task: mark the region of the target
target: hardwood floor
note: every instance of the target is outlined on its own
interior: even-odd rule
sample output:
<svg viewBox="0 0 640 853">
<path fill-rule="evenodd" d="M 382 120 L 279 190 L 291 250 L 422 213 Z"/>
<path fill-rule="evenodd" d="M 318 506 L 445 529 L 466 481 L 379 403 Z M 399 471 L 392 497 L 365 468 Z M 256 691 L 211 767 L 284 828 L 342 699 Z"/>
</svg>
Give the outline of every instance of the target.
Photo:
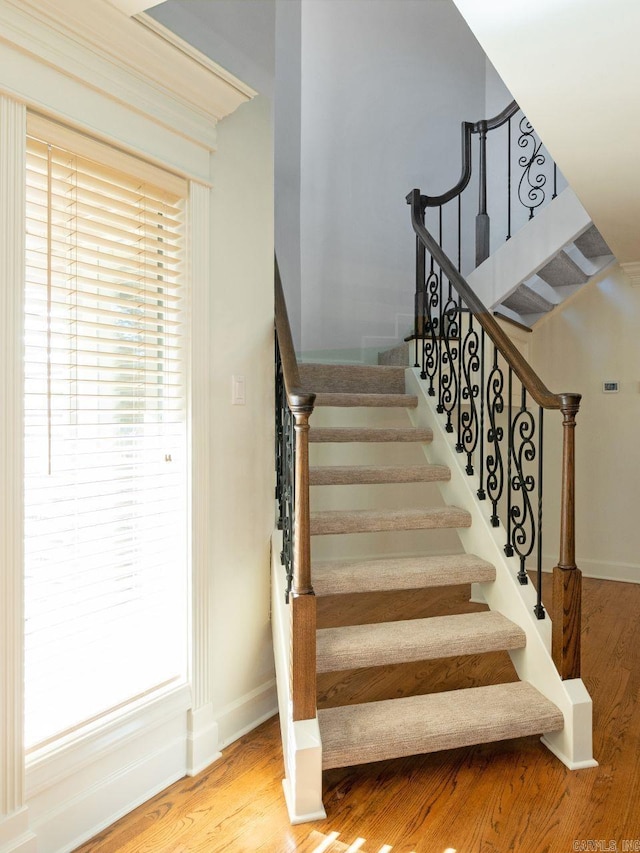
<svg viewBox="0 0 640 853">
<path fill-rule="evenodd" d="M 597 768 L 570 772 L 534 737 L 325 772 L 324 799 L 328 820 L 294 827 L 289 825 L 281 787 L 283 769 L 277 717 L 225 749 L 222 759 L 198 777 L 180 781 L 81 847 L 76 853 L 292 853 L 335 853 L 339 850 L 393 853 L 508 853 L 562 853 L 577 850 L 640 850 L 640 644 L 637 640 L 640 586 L 584 579 L 583 678 L 594 700 L 594 753 L 601 765 Z M 326 675 L 319 677 L 319 705 L 376 699 L 516 679 L 507 654 L 490 655 Z M 381 594 L 367 598 L 366 607 L 349 597 L 319 600 L 318 625 L 375 621 L 395 607 L 406 617 L 482 608 L 468 602 L 468 589 L 458 588 L 392 598 Z"/>
</svg>

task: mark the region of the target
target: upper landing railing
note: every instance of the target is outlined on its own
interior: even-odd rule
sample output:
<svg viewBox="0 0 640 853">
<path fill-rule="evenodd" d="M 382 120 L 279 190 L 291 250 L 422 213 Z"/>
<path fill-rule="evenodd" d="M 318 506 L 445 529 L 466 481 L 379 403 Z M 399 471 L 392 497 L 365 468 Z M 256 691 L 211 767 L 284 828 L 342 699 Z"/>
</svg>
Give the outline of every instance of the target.
<svg viewBox="0 0 640 853">
<path fill-rule="evenodd" d="M 460 181 L 449 191 L 438 196 L 425 196 L 416 188 L 407 197 L 416 238 L 415 364 L 445 422 L 445 430 L 455 434 L 457 452 L 464 455 L 467 475 L 478 477 L 477 499 L 490 502 L 491 523 L 498 528 L 502 522 L 505 533 L 504 552 L 519 561 L 518 580 L 528 584 L 527 568 L 534 559 L 537 571 L 537 600 L 534 610 L 538 618 L 545 618 L 542 596 L 543 478 L 543 435 L 545 410 L 562 411 L 563 441 L 559 557 L 553 576 L 552 633 L 552 655 L 563 680 L 580 676 L 581 574 L 575 564 L 575 461 L 574 446 L 575 420 L 581 397 L 575 393 L 552 394 L 470 287 L 460 271 L 461 241 L 460 195 L 471 181 L 471 134 L 477 132 L 480 137 L 479 178 L 479 212 L 476 218 L 476 261 L 485 260 L 489 247 L 489 218 L 487 213 L 486 132 L 509 123 L 519 109 L 514 103 L 492 120 L 463 124 L 463 167 Z M 443 247 L 443 206 L 458 199 L 457 265 Z M 433 206 L 439 211 L 434 235 L 425 224 L 425 212 Z M 541 191 L 546 181 L 531 178 L 530 192 Z M 530 195 L 529 218 L 534 215 L 539 196 Z M 532 161 L 540 156 L 540 142 L 536 142 Z M 508 183 L 512 180 L 509 158 Z"/>
<path fill-rule="evenodd" d="M 462 168 L 459 180 L 450 190 L 438 195 L 421 195 L 422 212 L 433 210 L 434 218 L 430 220 L 430 226 L 451 258 L 457 258 L 458 271 L 470 265 L 464 263 L 465 250 L 466 212 L 462 210 L 465 192 L 476 179 L 478 203 L 475 218 L 475 267 L 483 262 L 491 254 L 491 216 L 501 231 L 497 240 L 509 240 L 517 228 L 533 217 L 538 209 L 558 194 L 558 184 L 564 181 L 556 166 L 517 103 L 513 100 L 502 112 L 492 118 L 479 121 L 462 123 Z M 472 166 L 474 139 L 477 139 L 477 170 L 475 175 Z"/>
</svg>

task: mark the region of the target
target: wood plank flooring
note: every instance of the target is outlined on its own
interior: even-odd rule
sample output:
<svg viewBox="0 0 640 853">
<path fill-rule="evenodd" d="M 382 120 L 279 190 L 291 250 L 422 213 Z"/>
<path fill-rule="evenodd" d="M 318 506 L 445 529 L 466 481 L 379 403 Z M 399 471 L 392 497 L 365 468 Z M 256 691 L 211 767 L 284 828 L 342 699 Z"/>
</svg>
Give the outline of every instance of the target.
<svg viewBox="0 0 640 853">
<path fill-rule="evenodd" d="M 76 853 L 304 853 L 335 853 L 346 850 L 362 853 L 508 853 L 567 853 L 574 850 L 609 850 L 640 850 L 640 645 L 638 641 L 640 586 L 584 579 L 583 678 L 594 699 L 594 753 L 601 765 L 597 768 L 570 772 L 534 737 L 325 772 L 324 796 L 328 820 L 294 827 L 289 825 L 281 787 L 283 769 L 277 717 L 225 749 L 222 759 L 196 778 L 181 780 L 83 846 Z M 324 675 L 319 678 L 319 704 L 323 706 L 515 680 L 508 654 L 491 655 Z M 404 618 L 483 609 L 468 602 L 468 587 L 398 595 L 376 594 L 359 601 L 354 597 L 319 599 L 319 626 L 374 622 L 398 611 Z"/>
</svg>

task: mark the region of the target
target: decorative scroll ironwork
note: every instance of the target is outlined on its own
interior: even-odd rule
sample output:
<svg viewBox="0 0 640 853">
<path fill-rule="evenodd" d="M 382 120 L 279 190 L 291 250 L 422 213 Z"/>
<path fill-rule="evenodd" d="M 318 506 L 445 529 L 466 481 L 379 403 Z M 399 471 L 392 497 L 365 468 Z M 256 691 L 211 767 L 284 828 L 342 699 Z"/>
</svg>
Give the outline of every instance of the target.
<svg viewBox="0 0 640 853">
<path fill-rule="evenodd" d="M 498 421 L 504 411 L 504 377 L 502 369 L 498 363 L 498 353 L 494 348 L 493 364 L 488 377 L 486 392 L 489 427 L 487 433 L 487 453 L 485 461 L 486 471 L 486 493 L 492 504 L 491 524 L 495 527 L 499 526 L 500 521 L 498 506 L 504 487 L 504 469 L 501 443 L 504 437 L 504 428 Z"/>
<path fill-rule="evenodd" d="M 517 146 L 525 151 L 519 158 L 518 162 L 523 171 L 518 184 L 518 197 L 522 205 L 529 209 L 529 219 L 533 218 L 535 210 L 544 203 L 546 196 L 544 188 L 547 182 L 547 177 L 545 173 L 539 170 L 546 165 L 546 157 L 542 150 L 542 142 L 538 139 L 532 126 L 524 115 L 519 123 L 520 134 L 517 141 Z"/>
<path fill-rule="evenodd" d="M 526 392 L 523 388 L 520 408 L 513 417 L 509 427 L 511 435 L 510 443 L 513 466 L 509 485 L 511 496 L 509 512 L 510 516 L 510 544 L 520 560 L 520 569 L 517 577 L 521 583 L 527 583 L 526 561 L 532 552 L 536 541 L 536 522 L 530 496 L 536 485 L 532 464 L 537 458 L 536 441 L 536 425 L 533 413 L 526 407 Z"/>
<path fill-rule="evenodd" d="M 435 382 L 439 364 L 439 344 L 438 337 L 440 332 L 439 303 L 439 277 L 435 272 L 433 262 L 432 262 L 429 275 L 426 281 L 422 303 L 423 307 L 421 327 L 425 336 L 423 351 L 421 378 L 429 381 L 428 392 L 429 396 L 435 396 Z"/>
<path fill-rule="evenodd" d="M 295 418 L 288 405 L 284 385 L 279 348 L 276 339 L 276 499 L 278 503 L 278 527 L 282 532 L 282 551 L 280 556 L 286 572 L 286 599 L 288 603 L 293 578 L 294 519 L 295 497 Z"/>
<path fill-rule="evenodd" d="M 451 287 L 449 284 L 447 301 L 443 306 L 441 314 L 441 337 L 439 378 L 440 382 L 440 411 L 446 415 L 447 419 L 445 427 L 446 431 L 450 433 L 455 432 L 452 420 L 454 409 L 458 403 L 459 383 L 456 369 L 459 357 L 460 326 L 459 317 L 459 307 L 453 296 Z"/>
<path fill-rule="evenodd" d="M 554 600 L 554 660 L 563 678 L 579 677 L 579 653 L 580 575 L 575 563 L 574 472 L 574 428 L 581 395 L 573 393 L 553 394 L 541 381 L 441 247 L 442 243 L 424 225 L 425 206 L 435 202 L 415 189 L 406 197 L 412 212 L 412 226 L 425 252 L 419 256 L 421 265 L 416 280 L 420 289 L 420 318 L 415 321 L 423 339 L 421 377 L 429 383 L 428 396 L 437 397 L 436 411 L 441 415 L 446 431 L 456 433 L 453 446 L 466 454 L 466 473 L 477 478 L 475 487 L 478 499 L 491 501 L 489 516 L 492 526 L 505 528 L 505 552 L 520 580 L 528 582 L 527 569 L 535 556 L 537 576 L 535 614 L 540 620 L 546 616 L 542 601 L 543 449 L 543 409 L 560 410 L 563 416 L 562 508 L 559 559 L 555 572 L 576 572 L 571 588 L 564 586 L 560 602 Z M 460 191 L 458 187 L 439 198 L 447 202 Z M 520 388 L 520 402 L 514 404 L 513 387 Z M 528 399 L 538 406 L 538 417 Z"/>
<path fill-rule="evenodd" d="M 464 379 L 461 390 L 461 403 L 469 406 L 461 412 L 459 435 L 459 445 L 461 449 L 467 456 L 466 473 L 471 476 L 474 472 L 473 458 L 478 443 L 480 431 L 477 406 L 476 401 L 480 392 L 480 386 L 478 382 L 478 375 L 480 371 L 480 339 L 477 331 L 474 327 L 472 316 L 470 312 L 467 331 L 461 345 L 461 353 L 462 371 Z"/>
</svg>

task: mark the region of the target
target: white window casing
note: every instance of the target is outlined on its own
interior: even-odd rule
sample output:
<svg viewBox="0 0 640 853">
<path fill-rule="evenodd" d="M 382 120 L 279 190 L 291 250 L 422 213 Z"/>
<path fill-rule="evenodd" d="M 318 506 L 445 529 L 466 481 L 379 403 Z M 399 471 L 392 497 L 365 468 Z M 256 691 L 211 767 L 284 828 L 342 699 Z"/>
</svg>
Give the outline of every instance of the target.
<svg viewBox="0 0 640 853">
<path fill-rule="evenodd" d="M 3 445 L 0 449 L 0 468 L 3 472 L 1 637 L 0 664 L 0 847 L 19 853 L 57 853 L 71 849 L 175 779 L 203 768 L 218 756 L 217 728 L 212 706 L 211 627 L 211 562 L 208 506 L 211 451 L 208 435 L 211 390 L 207 367 L 211 344 L 207 325 L 211 279 L 210 233 L 211 155 L 215 150 L 216 122 L 256 93 L 158 27 L 148 27 L 101 0 L 0 0 L 1 127 L 0 176 L 1 265 L 3 274 L 2 322 L 5 351 L 0 367 Z M 162 185 L 175 199 L 188 231 L 182 270 L 192 296 L 189 332 L 185 333 L 186 479 L 190 526 L 182 544 L 187 555 L 190 622 L 187 672 L 155 673 L 148 691 L 120 698 L 96 702 L 93 721 L 76 730 L 69 720 L 29 736 L 34 747 L 25 765 L 22 717 L 22 604 L 23 600 L 22 547 L 23 336 L 20 318 L 25 277 L 24 226 L 25 216 L 24 177 L 27 159 L 40 157 L 35 150 L 27 156 L 26 109 L 34 139 L 126 173 L 128 156 L 139 158 L 137 177 L 147 185 Z M 93 302 L 77 291 L 78 306 L 88 339 L 105 330 L 93 312 L 98 301 L 109 318 L 123 312 L 117 295 L 126 291 L 103 287 Z M 54 466 L 54 373 L 49 382 L 44 441 Z M 86 247 L 83 275 L 78 264 L 74 276 L 83 287 L 91 277 L 91 249 Z M 37 324 L 26 335 L 64 335 L 51 317 L 51 330 Z M 161 314 L 166 330 L 171 326 L 173 301 L 166 296 Z M 131 197 L 125 197 L 109 226 L 115 231 Z M 73 203 L 91 208 L 91 187 Z M 160 469 L 173 464 L 164 445 Z M 53 280 L 47 301 L 55 302 Z M 139 329 L 140 341 L 151 330 Z M 156 281 L 169 281 L 166 271 Z M 44 121 L 50 133 L 43 140 Z"/>
</svg>

